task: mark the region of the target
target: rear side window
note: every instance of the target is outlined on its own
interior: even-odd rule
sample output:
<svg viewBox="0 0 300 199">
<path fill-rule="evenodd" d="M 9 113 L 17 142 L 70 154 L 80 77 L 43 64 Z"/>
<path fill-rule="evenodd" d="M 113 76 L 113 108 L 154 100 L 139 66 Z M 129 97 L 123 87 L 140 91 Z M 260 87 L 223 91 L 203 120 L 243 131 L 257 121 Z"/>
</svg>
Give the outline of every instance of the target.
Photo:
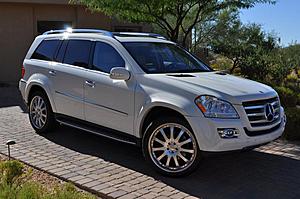
<svg viewBox="0 0 300 199">
<path fill-rule="evenodd" d="M 60 41 L 58 40 L 45 40 L 41 42 L 41 43 L 35 51 L 32 56 L 31 59 L 36 59 L 48 61 L 53 61 L 54 56 L 57 49 L 60 43 Z"/>
<path fill-rule="evenodd" d="M 63 61 L 64 56 L 66 48 L 67 48 L 68 41 L 66 40 L 64 40 L 61 45 L 58 51 L 57 55 L 55 59 L 55 61 L 62 63 Z"/>
<path fill-rule="evenodd" d="M 97 42 L 95 48 L 93 62 L 93 67 L 98 70 L 108 73 L 110 73 L 110 70 L 114 67 L 125 67 L 125 63 L 121 56 L 119 54 L 111 45 L 101 42 Z"/>
<path fill-rule="evenodd" d="M 63 63 L 83 67 L 88 67 L 91 48 L 93 43 L 92 41 L 82 40 L 70 40 L 68 43 L 64 58 Z"/>
</svg>

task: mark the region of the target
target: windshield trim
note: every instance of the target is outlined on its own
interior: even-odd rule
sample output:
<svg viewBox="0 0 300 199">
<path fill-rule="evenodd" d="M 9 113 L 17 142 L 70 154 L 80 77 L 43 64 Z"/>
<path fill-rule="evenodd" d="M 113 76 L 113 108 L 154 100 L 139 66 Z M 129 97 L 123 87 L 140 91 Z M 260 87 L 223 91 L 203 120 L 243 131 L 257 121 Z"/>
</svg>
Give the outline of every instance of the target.
<svg viewBox="0 0 300 199">
<path fill-rule="evenodd" d="M 157 42 L 139 41 L 126 41 L 124 42 L 120 42 L 121 44 L 126 50 L 138 65 L 142 70 L 144 72 L 147 74 L 174 74 L 178 73 L 182 74 L 191 73 L 210 72 L 213 72 L 214 70 L 207 64 L 200 59 L 195 55 L 187 50 L 181 46 L 175 43 Z M 189 55 L 194 59 L 204 65 L 208 70 L 201 70 L 187 71 L 165 72 L 164 71 L 158 72 L 150 72 L 144 69 L 139 63 L 136 59 L 128 49 L 125 44 L 126 43 L 155 43 L 164 44 L 173 45 L 177 47 L 182 50 Z"/>
</svg>

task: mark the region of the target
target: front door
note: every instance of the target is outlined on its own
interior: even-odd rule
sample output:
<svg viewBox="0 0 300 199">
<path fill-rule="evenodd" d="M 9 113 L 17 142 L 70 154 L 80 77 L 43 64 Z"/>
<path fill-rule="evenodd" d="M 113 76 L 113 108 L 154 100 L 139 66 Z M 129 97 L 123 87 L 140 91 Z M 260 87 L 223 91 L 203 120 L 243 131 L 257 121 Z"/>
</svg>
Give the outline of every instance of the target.
<svg viewBox="0 0 300 199">
<path fill-rule="evenodd" d="M 135 80 L 132 78 L 126 81 L 120 80 L 113 80 L 108 76 L 112 67 L 125 67 L 126 63 L 119 52 L 110 44 L 102 42 L 96 42 L 94 50 L 94 55 L 92 61 L 92 69 L 87 70 L 87 78 L 84 85 L 85 91 L 85 117 L 87 121 L 103 126 L 127 133 L 133 134 L 134 99 Z"/>
</svg>

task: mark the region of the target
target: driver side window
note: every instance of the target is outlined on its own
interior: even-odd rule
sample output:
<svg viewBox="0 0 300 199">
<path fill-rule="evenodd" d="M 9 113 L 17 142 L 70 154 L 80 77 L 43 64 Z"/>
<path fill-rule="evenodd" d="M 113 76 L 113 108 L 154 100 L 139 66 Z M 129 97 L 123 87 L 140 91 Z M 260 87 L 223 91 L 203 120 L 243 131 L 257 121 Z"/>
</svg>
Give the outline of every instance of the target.
<svg viewBox="0 0 300 199">
<path fill-rule="evenodd" d="M 118 52 L 110 45 L 106 43 L 100 42 L 96 42 L 94 53 L 93 61 L 93 65 L 94 69 L 98 70 L 103 72 L 110 73 L 110 70 L 114 67 L 125 67 L 125 62 Z"/>
</svg>

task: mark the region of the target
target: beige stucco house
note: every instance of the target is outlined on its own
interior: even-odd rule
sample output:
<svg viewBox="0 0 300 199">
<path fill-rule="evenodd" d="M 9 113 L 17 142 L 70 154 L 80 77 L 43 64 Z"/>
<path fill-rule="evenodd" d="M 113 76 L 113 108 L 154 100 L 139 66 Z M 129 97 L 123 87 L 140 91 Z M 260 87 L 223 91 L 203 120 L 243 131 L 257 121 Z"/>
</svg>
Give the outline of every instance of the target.
<svg viewBox="0 0 300 199">
<path fill-rule="evenodd" d="M 108 17 L 101 13 L 92 13 L 82 6 L 68 4 L 68 0 L 4 0 L 0 0 L 0 83 L 5 83 L 16 84 L 20 78 L 22 61 L 29 47 L 36 36 L 48 30 L 55 29 L 59 29 L 71 26 L 74 28 L 93 28 L 104 29 L 114 31 L 150 31 L 150 27 L 141 25 L 134 24 L 122 23 Z"/>
</svg>

